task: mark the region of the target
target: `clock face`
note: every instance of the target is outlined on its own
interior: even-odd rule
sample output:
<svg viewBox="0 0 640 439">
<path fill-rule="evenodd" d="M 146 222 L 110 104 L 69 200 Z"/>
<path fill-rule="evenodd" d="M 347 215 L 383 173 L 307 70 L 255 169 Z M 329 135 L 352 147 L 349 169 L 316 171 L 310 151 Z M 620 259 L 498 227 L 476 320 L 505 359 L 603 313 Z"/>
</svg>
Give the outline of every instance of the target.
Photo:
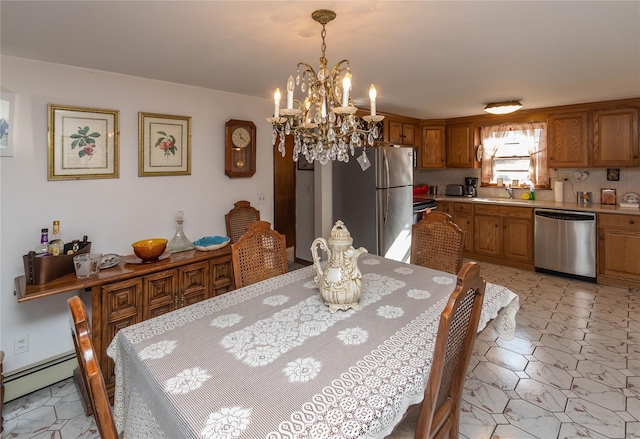
<svg viewBox="0 0 640 439">
<path fill-rule="evenodd" d="M 245 148 L 250 144 L 251 140 L 251 134 L 246 128 L 242 127 L 237 127 L 232 133 L 231 139 L 234 146 L 240 148 Z"/>
</svg>

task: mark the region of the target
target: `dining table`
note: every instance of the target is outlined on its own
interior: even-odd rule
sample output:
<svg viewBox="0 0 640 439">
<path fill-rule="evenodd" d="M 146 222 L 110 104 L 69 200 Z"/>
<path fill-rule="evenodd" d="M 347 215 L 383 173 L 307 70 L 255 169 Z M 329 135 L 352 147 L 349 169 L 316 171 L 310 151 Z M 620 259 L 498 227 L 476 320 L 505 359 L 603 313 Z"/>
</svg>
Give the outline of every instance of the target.
<svg viewBox="0 0 640 439">
<path fill-rule="evenodd" d="M 456 275 L 366 254 L 357 261 L 362 274 L 361 309 L 331 312 L 321 298 L 315 277 L 317 269 L 312 265 L 196 303 L 119 330 L 106 351 L 115 363 L 116 382 L 113 412 L 117 428 L 127 438 L 298 438 L 302 439 L 383 438 L 399 423 L 408 407 L 421 401 L 429 374 L 440 315 L 456 285 Z M 504 339 L 512 338 L 515 330 L 515 316 L 519 306 L 518 296 L 503 286 L 487 283 L 478 332 L 493 320 L 492 327 Z"/>
</svg>

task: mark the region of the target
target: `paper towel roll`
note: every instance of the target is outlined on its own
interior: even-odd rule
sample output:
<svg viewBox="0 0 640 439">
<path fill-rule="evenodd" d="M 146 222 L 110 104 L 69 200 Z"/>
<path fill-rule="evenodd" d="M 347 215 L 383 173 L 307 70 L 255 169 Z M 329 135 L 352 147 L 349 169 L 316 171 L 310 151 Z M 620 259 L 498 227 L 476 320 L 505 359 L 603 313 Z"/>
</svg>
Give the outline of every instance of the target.
<svg viewBox="0 0 640 439">
<path fill-rule="evenodd" d="M 564 185 L 564 181 L 556 181 L 554 184 L 554 193 L 555 201 L 558 202 L 563 202 Z"/>
</svg>

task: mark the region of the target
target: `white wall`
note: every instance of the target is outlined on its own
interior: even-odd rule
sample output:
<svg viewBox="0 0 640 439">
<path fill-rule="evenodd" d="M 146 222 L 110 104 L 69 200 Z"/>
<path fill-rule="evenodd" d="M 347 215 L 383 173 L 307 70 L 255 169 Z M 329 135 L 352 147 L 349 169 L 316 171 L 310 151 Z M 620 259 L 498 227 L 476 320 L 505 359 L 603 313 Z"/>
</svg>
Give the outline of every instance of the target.
<svg viewBox="0 0 640 439">
<path fill-rule="evenodd" d="M 266 204 L 257 206 L 264 220 L 273 222 L 273 170 L 271 131 L 264 117 L 273 109 L 269 100 L 108 73 L 2 56 L 1 61 L 1 90 L 16 93 L 14 157 L 0 157 L 0 349 L 5 351 L 4 373 L 73 350 L 68 327 L 66 300 L 73 292 L 18 304 L 14 292 L 14 277 L 24 274 L 22 257 L 39 242 L 40 228 L 50 227 L 54 219 L 61 220 L 61 236 L 68 241 L 86 234 L 92 242 L 92 252 L 131 254 L 130 242 L 140 239 L 158 236 L 171 239 L 175 232 L 176 211 L 185 211 L 184 232 L 191 241 L 203 236 L 226 234 L 224 216 L 238 199 L 246 199 L 256 205 L 258 192 L 267 194 Z M 47 181 L 47 105 L 55 104 L 120 110 L 120 178 L 68 181 Z M 192 117 L 192 168 L 190 176 L 138 177 L 138 115 L 139 111 Z M 257 126 L 257 172 L 251 179 L 230 179 L 224 174 L 224 124 L 229 119 L 252 120 Z M 29 334 L 29 352 L 13 356 L 13 339 Z"/>
</svg>

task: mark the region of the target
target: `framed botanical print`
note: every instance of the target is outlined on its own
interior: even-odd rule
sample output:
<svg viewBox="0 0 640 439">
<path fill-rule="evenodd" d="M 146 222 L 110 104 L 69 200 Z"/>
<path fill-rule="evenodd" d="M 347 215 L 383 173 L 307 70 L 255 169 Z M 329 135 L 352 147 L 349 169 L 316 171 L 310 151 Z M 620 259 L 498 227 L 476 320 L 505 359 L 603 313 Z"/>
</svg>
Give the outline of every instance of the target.
<svg viewBox="0 0 640 439">
<path fill-rule="evenodd" d="M 0 156 L 13 156 L 14 139 L 13 135 L 14 131 L 15 98 L 15 94 L 10 92 L 0 92 Z"/>
<path fill-rule="evenodd" d="M 191 117 L 139 112 L 139 176 L 191 175 Z"/>
<path fill-rule="evenodd" d="M 48 180 L 68 180 L 110 178 L 119 178 L 119 111 L 102 109 L 67 106 L 48 104 Z"/>
</svg>

